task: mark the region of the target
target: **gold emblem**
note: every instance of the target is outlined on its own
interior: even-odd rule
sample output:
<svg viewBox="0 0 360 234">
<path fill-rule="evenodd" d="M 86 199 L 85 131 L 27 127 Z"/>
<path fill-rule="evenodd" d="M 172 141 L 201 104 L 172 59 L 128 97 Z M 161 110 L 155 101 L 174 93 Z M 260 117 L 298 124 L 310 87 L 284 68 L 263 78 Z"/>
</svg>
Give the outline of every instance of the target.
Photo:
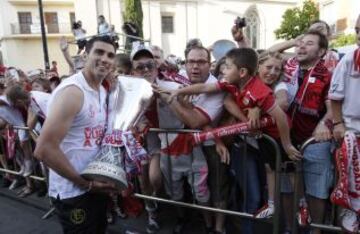
<svg viewBox="0 0 360 234">
<path fill-rule="evenodd" d="M 71 211 L 70 218 L 71 222 L 75 224 L 80 224 L 84 222 L 86 217 L 86 215 L 85 210 L 81 209 L 74 209 Z"/>
</svg>

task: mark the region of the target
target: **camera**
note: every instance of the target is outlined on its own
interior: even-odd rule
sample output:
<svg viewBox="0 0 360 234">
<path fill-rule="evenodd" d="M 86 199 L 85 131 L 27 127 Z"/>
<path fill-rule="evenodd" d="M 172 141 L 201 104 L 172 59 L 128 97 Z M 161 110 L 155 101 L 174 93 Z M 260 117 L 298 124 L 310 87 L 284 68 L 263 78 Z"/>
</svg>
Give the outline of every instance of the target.
<svg viewBox="0 0 360 234">
<path fill-rule="evenodd" d="M 238 17 L 237 17 L 234 22 L 237 28 L 241 28 L 246 27 L 246 20 L 244 16 L 244 18 Z"/>
<path fill-rule="evenodd" d="M 81 23 L 77 22 L 74 22 L 73 25 L 73 29 L 76 29 L 81 28 Z"/>
</svg>

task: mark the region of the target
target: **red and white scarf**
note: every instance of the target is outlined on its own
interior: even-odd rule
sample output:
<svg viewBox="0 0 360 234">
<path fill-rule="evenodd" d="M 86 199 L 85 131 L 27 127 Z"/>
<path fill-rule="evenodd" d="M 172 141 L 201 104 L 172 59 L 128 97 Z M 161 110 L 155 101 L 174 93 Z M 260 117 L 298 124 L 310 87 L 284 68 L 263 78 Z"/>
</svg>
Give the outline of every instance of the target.
<svg viewBox="0 0 360 234">
<path fill-rule="evenodd" d="M 345 135 L 343 143 L 341 147 L 336 154 L 336 165 L 339 176 L 339 180 L 332 193 L 330 198 L 333 203 L 342 207 L 353 210 L 358 214 L 360 214 L 360 156 L 359 145 L 360 139 L 358 140 L 353 132 L 347 131 Z"/>
</svg>

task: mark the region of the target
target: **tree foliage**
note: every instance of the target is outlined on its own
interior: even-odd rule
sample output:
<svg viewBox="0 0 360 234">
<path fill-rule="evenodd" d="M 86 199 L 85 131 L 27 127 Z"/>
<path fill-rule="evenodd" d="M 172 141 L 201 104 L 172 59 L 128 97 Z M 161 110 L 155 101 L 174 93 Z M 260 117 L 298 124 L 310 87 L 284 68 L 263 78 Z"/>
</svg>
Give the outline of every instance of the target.
<svg viewBox="0 0 360 234">
<path fill-rule="evenodd" d="M 336 48 L 348 45 L 351 45 L 356 43 L 356 35 L 354 34 L 348 34 L 346 35 L 344 34 L 337 37 L 337 38 L 331 41 L 330 46 L 332 48 Z"/>
<path fill-rule="evenodd" d="M 319 19 L 319 12 L 314 2 L 310 0 L 305 0 L 302 8 L 298 7 L 292 8 L 285 11 L 282 17 L 283 19 L 279 29 L 275 30 L 275 34 L 277 39 L 281 39 L 280 38 L 288 40 L 293 39 L 302 34 L 308 29 L 312 21 Z"/>
<path fill-rule="evenodd" d="M 141 36 L 139 37 L 143 37 L 143 16 L 141 0 L 125 0 L 125 8 L 124 19 L 125 21 L 134 23 L 138 28 L 140 31 L 139 35 Z"/>
</svg>

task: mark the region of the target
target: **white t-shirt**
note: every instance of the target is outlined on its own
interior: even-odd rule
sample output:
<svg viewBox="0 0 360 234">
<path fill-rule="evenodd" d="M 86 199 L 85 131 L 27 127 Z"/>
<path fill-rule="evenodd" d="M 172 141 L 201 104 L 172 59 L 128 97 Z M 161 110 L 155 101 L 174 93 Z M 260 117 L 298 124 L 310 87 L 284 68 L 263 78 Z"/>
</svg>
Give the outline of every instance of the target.
<svg viewBox="0 0 360 234">
<path fill-rule="evenodd" d="M 32 91 L 30 92 L 31 96 L 30 109 L 34 114 L 39 116 L 45 119 L 46 115 L 47 108 L 48 102 L 51 96 L 51 94 L 39 91 Z"/>
<path fill-rule="evenodd" d="M 360 132 L 360 100 L 359 96 L 360 86 L 360 69 L 355 71 L 354 66 L 354 53 L 358 54 L 358 59 L 360 59 L 360 49 L 347 53 L 340 61 L 334 71 L 333 74 L 329 91 L 328 99 L 334 100 L 343 101 L 342 108 L 342 114 L 347 128 Z"/>
<path fill-rule="evenodd" d="M 106 34 L 110 32 L 110 28 L 108 24 L 109 23 L 104 22 L 104 23 L 98 25 L 98 30 L 99 34 Z"/>
<path fill-rule="evenodd" d="M 84 33 L 83 29 L 79 28 L 78 29 L 74 29 L 73 32 L 76 40 L 82 40 L 86 38 L 86 34 Z"/>
<path fill-rule="evenodd" d="M 92 89 L 88 84 L 82 72 L 79 72 L 66 79 L 55 89 L 50 98 L 47 110 L 47 116 L 50 117 L 52 113 L 52 104 L 60 91 L 69 86 L 76 86 L 84 93 L 84 100 L 83 105 L 80 111 L 74 118 L 69 130 L 60 145 L 60 148 L 76 171 L 80 174 L 95 157 L 99 151 L 101 142 L 104 132 L 106 117 L 106 90 L 101 86 L 99 91 Z M 59 175 L 50 168 L 49 179 L 49 196 L 56 198 L 58 196 L 62 199 L 78 196 L 86 192 L 86 191 L 78 187 L 74 183 Z"/>
<path fill-rule="evenodd" d="M 224 93 L 218 92 L 220 93 L 206 94 L 201 94 L 193 97 L 192 102 L 196 109 L 198 109 L 209 120 L 209 124 L 215 125 L 219 119 L 223 110 Z M 184 128 L 184 125 L 176 116 L 171 110 L 168 105 L 162 102 L 158 102 L 159 128 L 167 128 L 180 129 Z M 167 148 L 167 142 L 170 146 L 175 140 L 178 140 L 178 134 L 168 134 L 168 139 L 166 140 L 165 134 L 159 134 L 161 141 L 161 148 L 163 149 Z M 168 81 L 157 80 L 157 84 L 161 87 L 168 89 L 178 89 L 181 85 L 177 83 Z M 217 83 L 218 80 L 210 74 L 205 84 Z M 210 145 L 215 144 L 211 141 L 203 143 L 206 145 Z"/>
</svg>

